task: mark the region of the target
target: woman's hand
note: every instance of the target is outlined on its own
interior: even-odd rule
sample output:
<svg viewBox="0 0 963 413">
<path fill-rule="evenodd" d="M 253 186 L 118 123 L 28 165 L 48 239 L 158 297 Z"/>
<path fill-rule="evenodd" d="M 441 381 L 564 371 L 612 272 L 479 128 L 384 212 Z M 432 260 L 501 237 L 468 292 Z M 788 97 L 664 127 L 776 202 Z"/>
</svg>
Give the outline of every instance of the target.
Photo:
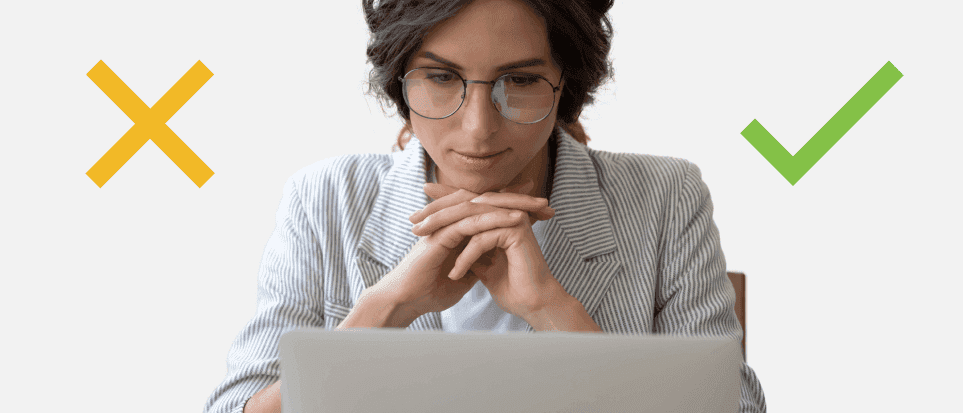
<svg viewBox="0 0 963 413">
<path fill-rule="evenodd" d="M 549 207 L 546 199 L 508 191 L 478 195 L 474 193 L 438 184 L 425 184 L 426 193 L 437 200 L 411 217 L 412 222 L 420 223 L 413 228 L 415 235 L 432 237 L 448 232 L 449 228 L 465 226 L 485 219 L 490 214 L 498 214 L 506 212 L 528 212 L 528 218 L 510 226 L 499 226 L 473 234 L 456 259 L 449 275 L 454 280 L 476 276 L 486 286 L 499 307 L 528 321 L 536 311 L 566 298 L 567 294 L 550 272 L 530 226 L 537 220 L 545 220 L 554 216 L 554 211 Z"/>
<path fill-rule="evenodd" d="M 509 209 L 493 208 L 486 205 L 476 204 L 485 211 L 477 210 L 474 219 L 464 220 L 457 225 L 448 225 L 441 230 L 434 230 L 420 239 L 398 265 L 370 289 L 370 293 L 381 296 L 380 302 L 387 302 L 397 307 L 404 315 L 407 323 L 425 313 L 442 311 L 456 304 L 478 280 L 474 275 L 452 279 L 448 277 L 457 264 L 456 260 L 463 252 L 471 237 L 491 230 L 528 224 L 527 211 L 542 217 L 549 212 L 542 206 L 524 209 L 520 212 Z M 432 211 L 440 206 L 458 199 L 466 202 L 476 196 L 467 190 L 459 194 L 437 201 L 412 216 L 416 217 L 424 211 Z M 531 184 L 513 190 L 524 191 L 531 189 Z"/>
</svg>

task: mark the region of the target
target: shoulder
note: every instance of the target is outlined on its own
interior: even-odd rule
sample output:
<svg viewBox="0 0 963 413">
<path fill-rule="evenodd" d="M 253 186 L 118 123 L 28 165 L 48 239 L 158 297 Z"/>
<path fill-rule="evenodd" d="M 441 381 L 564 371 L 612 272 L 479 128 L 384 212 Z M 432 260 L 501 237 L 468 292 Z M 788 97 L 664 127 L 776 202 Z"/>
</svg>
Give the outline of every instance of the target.
<svg viewBox="0 0 963 413">
<path fill-rule="evenodd" d="M 596 170 L 600 189 L 609 206 L 616 213 L 639 217 L 652 213 L 663 226 L 673 221 L 685 221 L 687 217 L 711 205 L 709 189 L 703 180 L 700 169 L 695 163 L 681 158 L 643 154 L 624 153 L 590 150 L 589 153 Z"/>
<path fill-rule="evenodd" d="M 321 160 L 299 170 L 289 177 L 287 187 L 303 194 L 335 191 L 339 192 L 352 189 L 358 189 L 379 182 L 395 162 L 393 155 L 381 154 L 347 154 Z"/>
<path fill-rule="evenodd" d="M 397 159 L 392 155 L 382 154 L 348 154 L 325 159 L 309 165 L 292 174 L 285 183 L 282 196 L 282 205 L 289 205 L 289 208 L 296 208 L 311 217 L 321 217 L 334 216 L 355 219 L 359 216 L 365 216 L 372 207 L 380 189 L 385 176 Z"/>
<path fill-rule="evenodd" d="M 701 171 L 696 164 L 688 160 L 674 157 L 643 154 L 601 151 L 589 148 L 587 151 L 594 164 L 599 176 L 600 185 L 637 187 L 641 187 L 660 192 L 674 192 L 686 186 L 701 182 Z"/>
</svg>

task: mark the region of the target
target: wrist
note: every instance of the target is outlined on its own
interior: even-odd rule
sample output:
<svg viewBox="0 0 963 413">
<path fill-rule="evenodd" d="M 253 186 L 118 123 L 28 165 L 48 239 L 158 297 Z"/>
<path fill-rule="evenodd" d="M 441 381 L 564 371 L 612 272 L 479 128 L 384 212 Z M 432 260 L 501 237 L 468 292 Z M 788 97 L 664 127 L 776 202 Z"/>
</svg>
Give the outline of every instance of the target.
<svg viewBox="0 0 963 413">
<path fill-rule="evenodd" d="M 388 292 L 371 286 L 363 291 L 360 298 L 344 321 L 339 325 L 337 329 L 358 328 L 407 328 L 420 314 L 409 306 L 403 304 L 394 299 Z"/>
<path fill-rule="evenodd" d="M 582 304 L 572 296 L 566 293 L 559 284 L 560 293 L 556 293 L 552 299 L 522 318 L 527 322 L 537 331 L 559 331 L 582 332 L 601 332 L 601 329 L 589 315 Z"/>
</svg>

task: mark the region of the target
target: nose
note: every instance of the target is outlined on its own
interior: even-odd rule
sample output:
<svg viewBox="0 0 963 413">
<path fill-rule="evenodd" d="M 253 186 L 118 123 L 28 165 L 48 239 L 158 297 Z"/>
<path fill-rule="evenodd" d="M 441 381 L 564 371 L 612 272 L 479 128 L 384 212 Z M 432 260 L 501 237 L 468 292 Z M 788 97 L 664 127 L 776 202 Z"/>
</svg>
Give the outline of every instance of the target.
<svg viewBox="0 0 963 413">
<path fill-rule="evenodd" d="M 492 103 L 491 92 L 491 84 L 479 82 L 477 83 L 468 83 L 466 90 L 466 96 L 462 107 L 459 111 L 461 115 L 462 128 L 467 134 L 470 137 L 477 140 L 483 140 L 487 139 L 497 131 L 502 118 Z"/>
</svg>

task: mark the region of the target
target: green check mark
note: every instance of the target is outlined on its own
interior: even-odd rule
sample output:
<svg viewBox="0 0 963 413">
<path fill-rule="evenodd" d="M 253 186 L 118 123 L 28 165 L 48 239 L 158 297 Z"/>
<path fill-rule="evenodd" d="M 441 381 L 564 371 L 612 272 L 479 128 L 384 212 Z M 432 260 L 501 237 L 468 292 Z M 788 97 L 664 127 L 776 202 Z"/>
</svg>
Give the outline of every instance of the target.
<svg viewBox="0 0 963 413">
<path fill-rule="evenodd" d="M 794 186 L 841 138 L 848 131 L 861 119 L 903 75 L 891 62 L 887 62 L 810 140 L 793 156 L 755 119 L 741 132 L 747 141 Z"/>
</svg>

